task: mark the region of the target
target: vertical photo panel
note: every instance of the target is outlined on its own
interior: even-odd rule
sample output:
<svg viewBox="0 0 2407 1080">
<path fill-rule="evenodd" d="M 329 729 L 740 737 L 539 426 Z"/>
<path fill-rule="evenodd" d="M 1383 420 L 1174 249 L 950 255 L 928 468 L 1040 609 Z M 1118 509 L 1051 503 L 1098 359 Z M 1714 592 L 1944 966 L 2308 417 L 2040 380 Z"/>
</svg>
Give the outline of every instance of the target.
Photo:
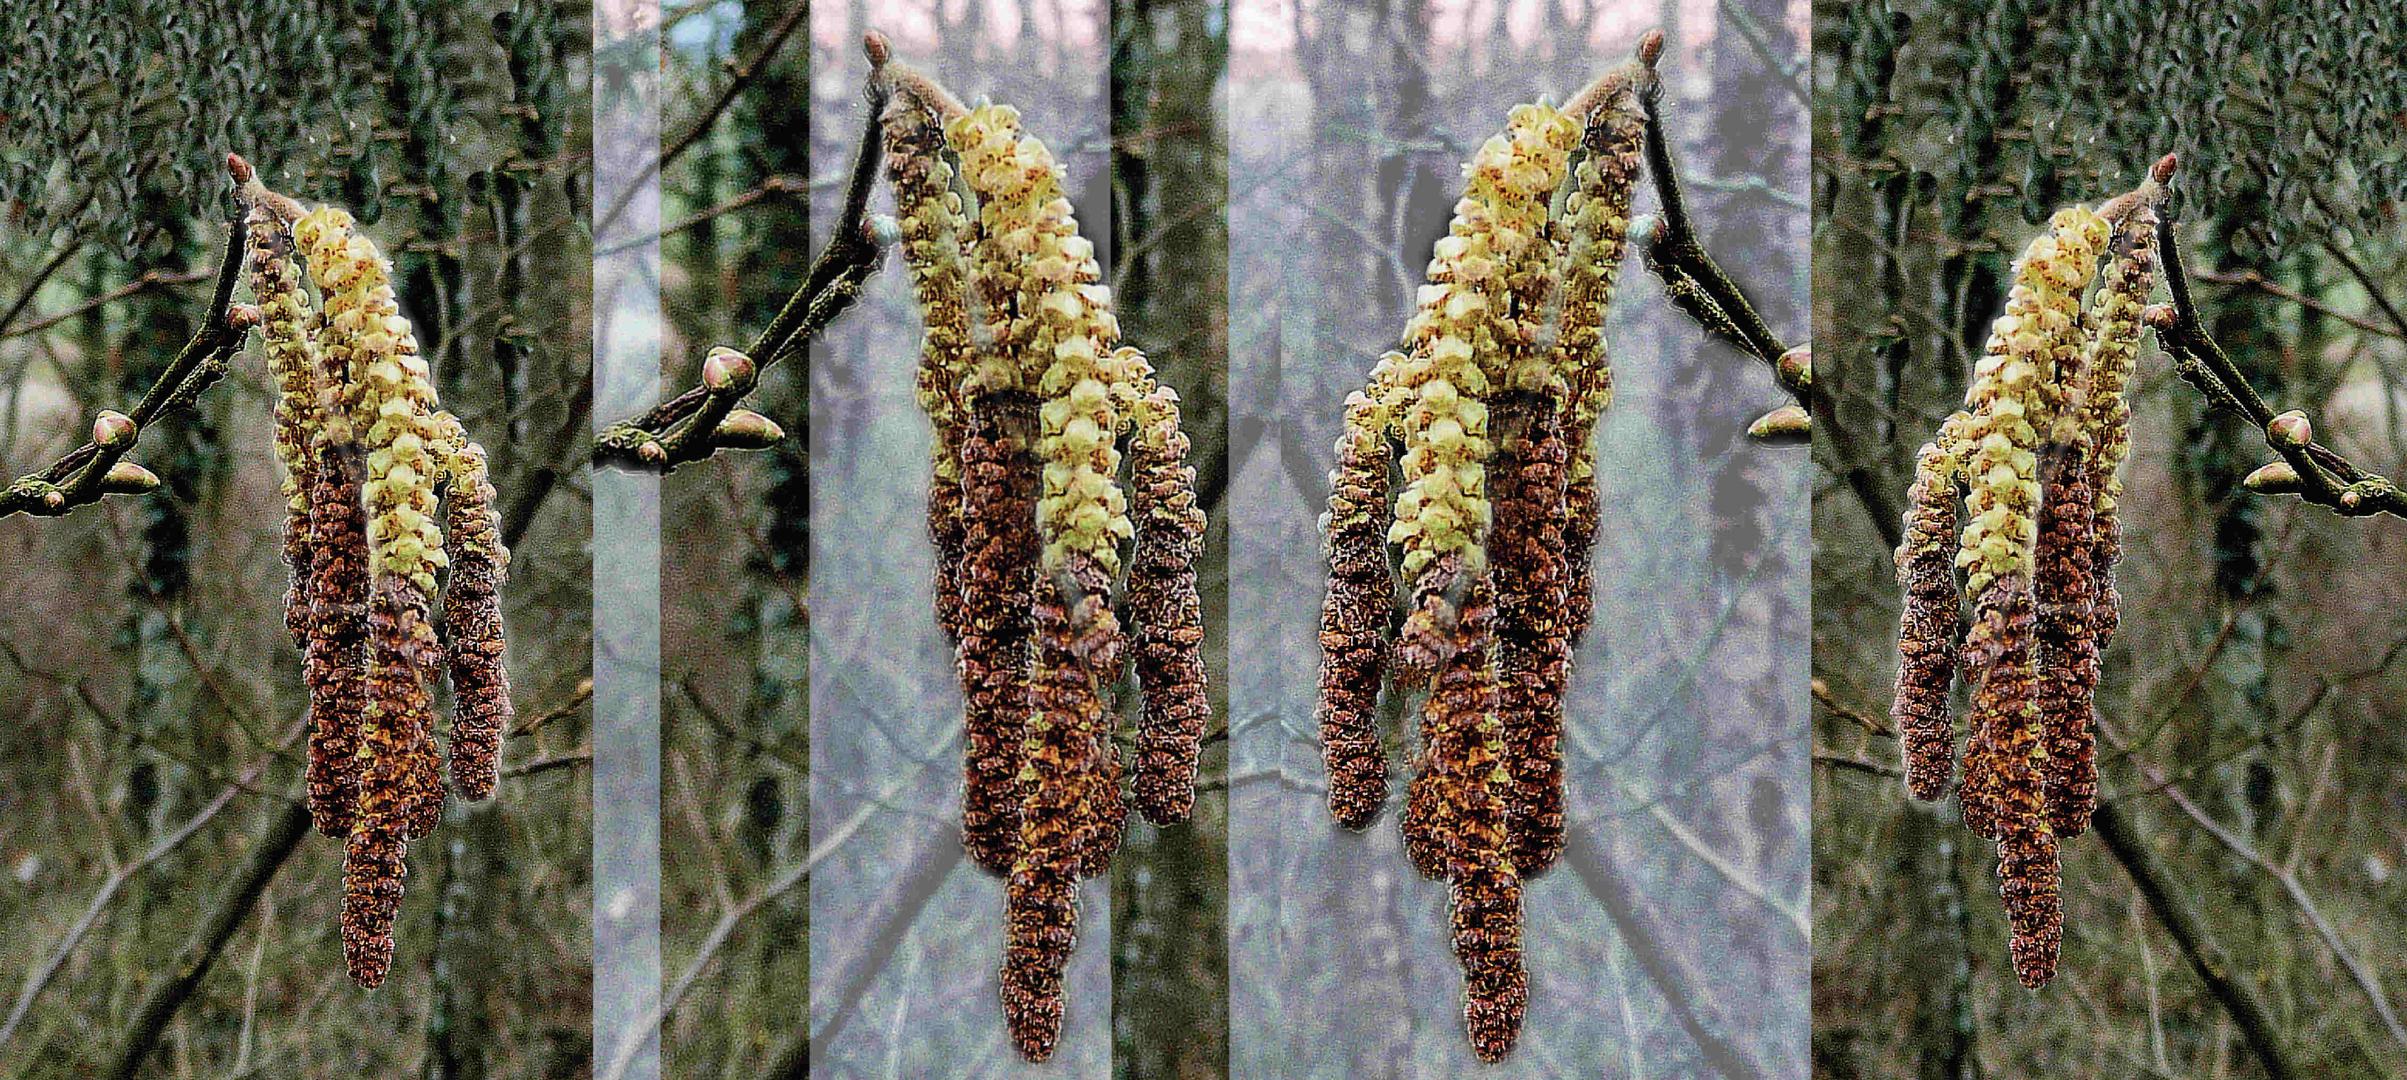
<svg viewBox="0 0 2407 1080">
<path fill-rule="evenodd" d="M 1231 9 L 1231 239 L 1234 563 L 1231 806 L 1232 1075 L 1251 1078 L 1464 1075 L 1804 1075 L 1807 945 L 1804 431 L 1806 152 L 1803 11 L 1786 4 L 1332 3 L 1238 0 Z"/>
</svg>

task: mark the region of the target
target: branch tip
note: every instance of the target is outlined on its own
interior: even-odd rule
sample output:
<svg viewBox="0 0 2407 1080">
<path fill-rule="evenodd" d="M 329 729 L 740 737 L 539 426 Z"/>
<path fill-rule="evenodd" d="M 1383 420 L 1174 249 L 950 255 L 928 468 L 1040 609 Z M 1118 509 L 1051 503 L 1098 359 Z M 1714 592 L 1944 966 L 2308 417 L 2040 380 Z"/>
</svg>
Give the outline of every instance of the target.
<svg viewBox="0 0 2407 1080">
<path fill-rule="evenodd" d="M 2160 185 L 2169 182 L 2177 168 L 2178 160 L 2176 153 L 2166 153 L 2150 170 L 2150 178 Z"/>
<path fill-rule="evenodd" d="M 1651 29 L 1640 37 L 1636 50 L 1637 59 L 1650 71 L 1654 69 L 1663 51 L 1665 43 L 1665 35 L 1661 29 Z"/>
<path fill-rule="evenodd" d="M 890 60 L 891 53 L 889 40 L 883 32 L 875 29 L 869 29 L 863 35 L 862 47 L 874 70 L 884 68 Z"/>
</svg>

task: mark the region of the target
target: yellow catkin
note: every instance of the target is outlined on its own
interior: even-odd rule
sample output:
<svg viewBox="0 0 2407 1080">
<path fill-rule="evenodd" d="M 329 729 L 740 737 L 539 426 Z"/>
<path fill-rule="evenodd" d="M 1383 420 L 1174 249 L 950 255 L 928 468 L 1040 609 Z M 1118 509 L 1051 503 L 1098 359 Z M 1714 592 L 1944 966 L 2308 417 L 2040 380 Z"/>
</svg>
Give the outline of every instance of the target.
<svg viewBox="0 0 2407 1080">
<path fill-rule="evenodd" d="M 325 348 L 338 353 L 352 375 L 342 403 L 367 452 L 367 481 L 363 487 L 374 575 L 403 577 L 429 595 L 435 591 L 435 573 L 447 563 L 435 488 L 442 463 L 456 453 L 436 420 L 435 393 L 409 321 L 400 314 L 392 286 L 390 264 L 367 237 L 353 232 L 351 215 L 337 208 L 320 208 L 297 221 L 293 234 L 308 255 L 311 274 L 325 296 Z"/>
<path fill-rule="evenodd" d="M 1038 516 L 1045 542 L 1044 567 L 1057 570 L 1071 553 L 1093 558 L 1109 572 L 1119 569 L 1119 544 L 1133 535 L 1125 494 L 1115 480 L 1121 457 L 1114 443 L 1122 419 L 1114 392 L 1132 376 L 1124 355 L 1113 351 L 1119 332 L 1090 242 L 1082 237 L 1063 191 L 1061 167 L 1041 141 L 1020 131 L 1016 109 L 989 104 L 974 108 L 946 126 L 946 140 L 963 161 L 964 173 L 979 196 L 983 236 L 976 258 L 981 275 L 1008 275 L 1015 282 L 1009 326 L 999 337 L 1017 356 L 1016 384 L 1035 387 L 1042 399 L 1038 453 L 1044 464 Z M 985 383 L 1001 377 L 987 372 L 1005 351 L 991 350 L 976 378 Z"/>
<path fill-rule="evenodd" d="M 1483 467 L 1493 448 L 1487 437 L 1487 396 L 1508 370 L 1535 371 L 1513 362 L 1529 356 L 1534 333 L 1530 318 L 1514 315 L 1514 277 L 1545 273 L 1543 230 L 1551 194 L 1561 181 L 1578 127 L 1556 108 L 1539 104 L 1516 106 L 1504 132 L 1489 139 L 1465 168 L 1466 187 L 1446 237 L 1439 239 L 1404 340 L 1408 350 L 1396 365 L 1397 417 L 1406 448 L 1402 463 L 1404 484 L 1388 539 L 1404 548 L 1403 573 L 1412 580 L 1441 555 L 1460 555 L 1463 573 L 1479 573 L 1485 566 L 1484 538 L 1491 521 Z"/>
<path fill-rule="evenodd" d="M 2074 362 L 2082 340 L 2077 327 L 2082 293 L 2094 274 L 2097 255 L 2107 239 L 2108 223 L 2086 208 L 2074 207 L 2059 211 L 2050 221 L 2050 231 L 2032 242 L 2018 262 L 2005 313 L 1997 319 L 1965 400 L 1972 417 L 1964 429 L 1969 518 L 1962 535 L 1956 562 L 1968 572 L 1967 592 L 1977 597 L 1997 578 L 2030 572 L 2039 497 L 2037 443 L 2058 404 L 2059 369 Z"/>
</svg>

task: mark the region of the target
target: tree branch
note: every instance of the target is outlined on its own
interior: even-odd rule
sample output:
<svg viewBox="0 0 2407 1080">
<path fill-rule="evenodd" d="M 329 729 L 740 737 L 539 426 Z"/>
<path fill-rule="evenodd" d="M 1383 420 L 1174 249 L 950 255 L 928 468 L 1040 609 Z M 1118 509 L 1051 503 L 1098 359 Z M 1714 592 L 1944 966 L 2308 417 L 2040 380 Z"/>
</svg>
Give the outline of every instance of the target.
<svg viewBox="0 0 2407 1080">
<path fill-rule="evenodd" d="M 2172 878 L 2132 824 L 2118 800 L 2102 789 L 2092 819 L 2094 830 L 2138 888 L 2142 896 L 2211 993 L 2239 1027 L 2245 1040 L 2272 1080 L 2282 1080 L 2301 1075 L 2282 1042 L 2266 1006 L 2253 989 L 2233 977 L 2230 957 L 2208 934 L 2200 914 L 2172 889 Z"/>
<path fill-rule="evenodd" d="M 153 419 L 172 409 L 191 408 L 198 397 L 225 375 L 231 358 L 260 316 L 256 308 L 232 306 L 232 295 L 243 264 L 244 244 L 240 226 L 231 226 L 212 301 L 200 327 L 129 413 L 103 412 L 95 424 L 95 438 L 65 455 L 43 470 L 24 476 L 0 492 L 0 519 L 16 514 L 56 517 L 115 493 L 137 494 L 157 488 L 158 479 L 138 466 L 119 463 Z"/>
<path fill-rule="evenodd" d="M 1773 333 L 1751 302 L 1702 245 L 1686 207 L 1660 110 L 1661 82 L 1651 82 L 1641 94 L 1645 119 L 1645 152 L 1659 204 L 1659 217 L 1642 238 L 1647 266 L 1661 280 L 1667 297 L 1711 336 L 1716 337 L 1765 363 L 1794 402 L 1764 415 L 1748 430 L 1751 437 L 1773 442 L 1802 443 L 1810 437 L 1810 420 L 1805 410 L 1811 390 L 1811 347 L 1790 348 Z"/>
<path fill-rule="evenodd" d="M 192 995 L 233 934 L 246 919 L 272 879 L 311 828 L 306 801 L 292 800 L 282 805 L 263 836 L 255 844 L 247 861 L 235 872 L 216 904 L 207 912 L 167 973 L 160 977 L 133 1013 L 134 1018 L 109 1075 L 120 1080 L 131 1080 L 148 1057 L 168 1023 Z"/>
<path fill-rule="evenodd" d="M 2201 393 L 2211 407 L 2234 413 L 2259 429 L 2282 460 L 2250 474 L 2245 486 L 2260 494 L 2292 494 L 2343 516 L 2360 517 L 2384 513 L 2407 519 L 2407 494 L 2387 478 L 2360 467 L 2327 446 L 2314 442 L 2311 422 L 2302 411 L 2274 412 L 2201 322 L 2186 276 L 2170 214 L 2160 232 L 2163 272 L 2172 295 L 2172 304 L 2150 306 L 2145 322 L 2156 331 L 2159 344 L 2173 358 L 2177 374 Z"/>
<path fill-rule="evenodd" d="M 744 354 L 715 348 L 711 361 L 730 355 L 746 362 L 722 365 L 714 379 L 712 362 L 705 362 L 702 381 L 643 413 L 608 427 L 595 439 L 595 464 L 665 474 L 684 464 L 705 459 L 722 450 L 764 449 L 784 439 L 780 426 L 756 413 L 736 410 L 736 404 L 755 386 L 758 371 L 802 352 L 816 335 L 860 298 L 866 280 L 882 264 L 888 241 L 868 219 L 869 196 L 876 178 L 882 142 L 881 116 L 888 92 L 873 72 L 866 95 L 869 106 L 834 235 L 814 259 L 803 282 Z"/>
</svg>

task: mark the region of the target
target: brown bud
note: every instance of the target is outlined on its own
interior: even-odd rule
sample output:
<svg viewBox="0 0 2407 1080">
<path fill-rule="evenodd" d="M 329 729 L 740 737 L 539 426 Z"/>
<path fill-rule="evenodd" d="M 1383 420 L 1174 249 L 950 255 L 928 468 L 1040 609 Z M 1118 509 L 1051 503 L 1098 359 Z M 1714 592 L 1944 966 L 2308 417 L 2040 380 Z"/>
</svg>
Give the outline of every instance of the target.
<svg viewBox="0 0 2407 1080">
<path fill-rule="evenodd" d="M 890 45 L 885 35 L 881 32 L 873 29 L 865 32 L 863 36 L 863 46 L 864 52 L 874 68 L 882 68 L 890 59 Z"/>
<path fill-rule="evenodd" d="M 1648 67 L 1653 69 L 1663 52 L 1665 43 L 1665 34 L 1659 29 L 1650 29 L 1640 39 L 1635 52 L 1640 61 Z"/>
<path fill-rule="evenodd" d="M 2314 438 L 2311 422 L 2301 410 L 2291 410 L 2275 416 L 2266 425 L 2267 441 L 2275 447 L 2302 448 L 2312 443 Z"/>
<path fill-rule="evenodd" d="M 714 445 L 732 450 L 760 450 L 774 446 L 785 438 L 786 434 L 782 427 L 762 414 L 747 409 L 738 409 L 731 412 L 714 431 L 712 440 Z"/>
<path fill-rule="evenodd" d="M 1789 404 L 1774 409 L 1761 416 L 1750 425 L 1747 431 L 1749 437 L 1774 445 L 1797 445 L 1810 441 L 1811 427 L 1810 417 L 1801 405 Z"/>
<path fill-rule="evenodd" d="M 702 369 L 702 382 L 706 389 L 713 394 L 744 393 L 754 385 L 758 373 L 752 359 L 738 351 L 724 346 L 711 348 Z"/>
<path fill-rule="evenodd" d="M 2160 184 L 2169 182 L 2177 168 L 2178 162 L 2177 154 L 2167 153 L 2154 164 L 2150 171 L 2150 178 Z"/>
<path fill-rule="evenodd" d="M 255 168 L 239 153 L 228 152 L 227 157 L 227 166 L 231 177 L 236 184 L 247 184 L 255 178 Z"/>
<path fill-rule="evenodd" d="M 238 331 L 251 329 L 260 325 L 264 319 L 263 309 L 251 304 L 237 303 L 229 306 L 225 319 L 227 326 Z"/>
<path fill-rule="evenodd" d="M 2172 328 L 2178 320 L 2177 313 L 2172 305 L 2159 303 L 2147 306 L 2143 311 L 2142 320 L 2145 325 L 2160 331 Z"/>
<path fill-rule="evenodd" d="M 642 462 L 651 465 L 660 465 L 667 461 L 666 447 L 655 438 L 644 442 L 637 447 L 636 456 Z"/>
<path fill-rule="evenodd" d="M 2278 460 L 2266 464 L 2251 472 L 2243 481 L 2243 486 L 2256 493 L 2265 495 L 2294 494 L 2303 490 L 2302 478 L 2290 463 Z"/>
<path fill-rule="evenodd" d="M 157 476 L 141 465 L 130 462 L 118 462 L 110 468 L 101 481 L 100 490 L 110 494 L 143 494 L 157 489 L 161 482 Z"/>
<path fill-rule="evenodd" d="M 95 420 L 92 429 L 92 441 L 94 445 L 103 449 L 113 449 L 130 444 L 138 437 L 138 430 L 133 420 L 122 413 L 111 411 L 102 411 Z"/>
<path fill-rule="evenodd" d="M 1794 347 L 1783 353 L 1776 361 L 1776 369 L 1782 385 L 1801 390 L 1810 388 L 1812 384 L 1812 349 L 1809 343 Z"/>
</svg>

